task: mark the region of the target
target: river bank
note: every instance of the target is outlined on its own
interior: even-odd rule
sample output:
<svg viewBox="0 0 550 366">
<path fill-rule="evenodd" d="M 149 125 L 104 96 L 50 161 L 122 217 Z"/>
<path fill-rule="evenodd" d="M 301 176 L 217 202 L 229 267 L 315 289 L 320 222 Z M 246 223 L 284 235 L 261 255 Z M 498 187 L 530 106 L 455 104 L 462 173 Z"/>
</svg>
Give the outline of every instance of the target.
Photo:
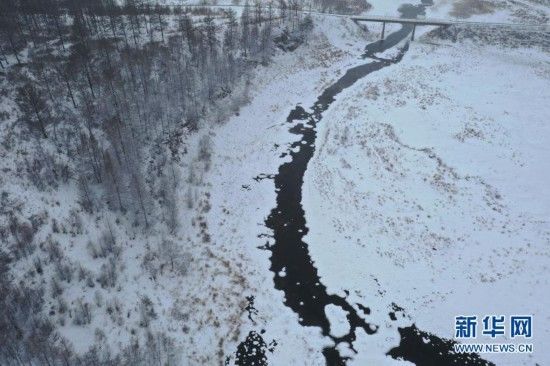
<svg viewBox="0 0 550 366">
<path fill-rule="evenodd" d="M 285 121 L 291 108 L 300 103 L 305 106 L 312 105 L 318 94 L 341 76 L 344 71 L 352 66 L 364 63 L 359 57 L 368 37 L 362 30 L 349 20 L 334 18 L 314 18 L 315 28 L 307 43 L 292 52 L 279 55 L 272 65 L 260 71 L 254 83 L 261 86 L 250 93 L 254 98 L 225 124 L 212 130 L 210 134 L 214 151 L 218 152 L 212 159 L 210 172 L 205 176 L 205 192 L 211 192 L 209 200 L 211 209 L 205 216 L 212 242 L 209 249 L 217 256 L 223 257 L 240 273 L 246 278 L 246 286 L 235 286 L 229 283 L 217 284 L 219 291 L 231 292 L 234 287 L 238 288 L 235 298 L 242 302 L 233 311 L 240 311 L 241 332 L 239 338 L 226 343 L 225 354 L 229 355 L 235 352 L 239 343 L 245 339 L 249 331 L 265 332 L 262 336 L 266 343 L 276 342 L 268 357 L 275 364 L 302 364 L 305 359 L 310 360 L 312 364 L 322 364 L 324 360 L 321 350 L 329 344 L 317 329 L 300 327 L 297 315 L 284 306 L 283 294 L 273 288 L 273 280 L 269 262 L 270 252 L 259 248 L 272 241 L 269 237 L 271 231 L 265 227 L 263 222 L 275 204 L 276 193 L 270 177 L 289 156 L 283 156 L 297 137 L 288 131 L 291 126 Z M 254 296 L 253 309 L 249 305 L 246 296 Z M 220 303 L 219 312 L 227 311 Z M 217 331 L 212 327 L 212 336 Z"/>
</svg>

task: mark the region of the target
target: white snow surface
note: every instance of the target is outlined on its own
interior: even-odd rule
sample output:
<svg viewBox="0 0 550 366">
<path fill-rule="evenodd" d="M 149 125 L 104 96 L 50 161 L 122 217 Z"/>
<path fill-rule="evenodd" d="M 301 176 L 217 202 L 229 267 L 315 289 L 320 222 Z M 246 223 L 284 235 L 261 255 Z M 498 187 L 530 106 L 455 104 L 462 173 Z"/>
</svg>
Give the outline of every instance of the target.
<svg viewBox="0 0 550 366">
<path fill-rule="evenodd" d="M 416 323 L 419 328 L 452 340 L 455 314 L 533 314 L 535 318 L 535 352 L 531 355 L 482 355 L 500 365 L 528 365 L 544 362 L 550 355 L 544 346 L 549 341 L 548 292 L 550 194 L 547 187 L 550 152 L 545 142 L 549 135 L 548 52 L 535 48 L 515 48 L 477 44 L 473 42 L 454 43 L 422 37 L 412 45 L 402 62 L 364 78 L 338 96 L 319 124 L 315 153 L 306 173 L 302 199 L 310 234 L 305 238 L 322 280 L 331 294 L 349 292 L 349 303 L 359 302 L 374 310 L 367 320 L 382 327 L 376 335 L 359 334 L 354 346 L 359 352 L 358 356 L 341 346 L 340 353 L 354 357 L 350 364 L 400 365 L 409 363 L 390 359 L 384 354 L 399 343 L 397 327 Z M 262 223 L 276 203 L 272 180 L 253 181 L 255 175 L 274 174 L 286 158 L 278 158 L 297 137 L 289 133 L 285 118 L 297 102 L 308 110 L 322 90 L 350 67 L 364 62 L 356 57 L 368 36 L 358 33 L 351 21 L 316 17 L 316 36 L 308 47 L 280 57 L 274 67 L 262 74 L 262 87 L 241 113 L 213 133 L 215 155 L 209 181 L 212 209 L 207 216 L 219 250 L 231 255 L 244 268 L 258 312 L 254 323 L 243 317 L 243 332 L 265 329 L 264 340 L 277 342 L 274 352 L 267 355 L 272 365 L 323 365 L 322 346 L 331 343 L 315 328 L 302 328 L 298 323 L 297 315 L 283 305 L 283 294 L 274 290 L 268 252 L 256 248 L 271 240 L 257 235 L 269 233 Z M 345 324 L 337 309 L 325 309 L 335 333 L 345 332 Z M 395 322 L 388 317 L 393 302 L 406 309 Z"/>
<path fill-rule="evenodd" d="M 331 342 L 322 337 L 319 329 L 301 327 L 298 322 L 298 316 L 284 305 L 284 294 L 274 289 L 269 259 L 270 252 L 258 249 L 269 239 L 257 235 L 270 234 L 263 222 L 275 204 L 275 193 L 272 179 L 256 181 L 252 178 L 262 174 L 274 174 L 285 159 L 279 157 L 297 137 L 288 132 L 290 126 L 286 121 L 289 111 L 299 102 L 305 107 L 312 104 L 323 89 L 332 84 L 348 68 L 362 62 L 358 58 L 365 44 L 365 35 L 354 23 L 346 19 L 326 17 L 316 17 L 314 34 L 308 39 L 308 45 L 303 45 L 293 52 L 278 56 L 268 68 L 260 69 L 253 83 L 260 86 L 253 91 L 250 103 L 224 125 L 212 129 L 213 150 L 217 153 L 213 156 L 211 172 L 205 177 L 208 191 L 212 192 L 210 200 L 212 209 L 206 216 L 214 244 L 211 250 L 222 255 L 237 265 L 247 277 L 248 287 L 239 296 L 255 296 L 255 305 L 259 315 L 252 315 L 254 321 L 250 321 L 243 310 L 242 318 L 241 337 L 227 345 L 226 354 L 232 353 L 250 330 L 266 331 L 262 336 L 267 344 L 274 340 L 278 343 L 272 354 L 268 353 L 269 363 L 275 365 L 320 365 L 325 363 L 321 350 Z"/>
<path fill-rule="evenodd" d="M 483 355 L 499 365 L 529 365 L 549 359 L 550 319 L 546 310 L 550 304 L 548 273 L 550 262 L 550 193 L 548 189 L 550 149 L 547 142 L 550 131 L 549 82 L 550 74 L 548 53 L 537 49 L 515 49 L 470 43 L 454 44 L 441 41 L 426 40 L 413 44 L 401 63 L 370 75 L 339 95 L 318 126 L 317 149 L 305 175 L 303 204 L 309 230 L 306 240 L 324 283 L 333 294 L 350 290 L 349 303 L 358 302 L 375 309 L 368 320 L 394 329 L 387 315 L 393 302 L 402 307 L 419 328 L 449 339 L 453 338 L 454 316 L 464 314 L 481 316 L 491 314 L 534 314 L 536 331 L 533 341 L 536 351 L 531 355 Z M 365 337 L 357 341 L 360 350 L 372 337 Z"/>
<path fill-rule="evenodd" d="M 350 303 L 360 302 L 374 310 L 367 320 L 382 327 L 380 332 L 369 336 L 359 332 L 356 346 L 359 356 L 343 348 L 340 352 L 354 357 L 354 364 L 409 365 L 384 356 L 399 340 L 396 326 L 415 322 L 420 328 L 446 338 L 453 338 L 453 316 L 464 313 L 526 313 L 535 315 L 534 355 L 486 356 L 500 365 L 544 364 L 550 357 L 548 349 L 550 319 L 547 313 L 550 227 L 549 154 L 549 56 L 539 49 L 508 48 L 471 43 L 451 43 L 419 37 L 401 63 L 368 76 L 337 97 L 319 125 L 315 154 L 306 171 L 303 202 L 309 233 L 305 239 L 322 280 L 332 294 L 350 290 Z M 207 134 L 213 142 L 211 168 L 202 178 L 202 184 L 177 194 L 182 206 L 190 193 L 201 203 L 194 210 L 182 209 L 178 245 L 192 258 L 185 277 L 166 271 L 155 280 L 141 267 L 146 246 L 155 248 L 166 233 L 146 236 L 128 229 L 131 223 L 112 225 L 125 252 L 118 287 L 102 291 L 80 284 L 64 289 L 71 306 L 79 297 L 92 305 L 93 322 L 84 328 L 68 321 L 58 329 L 82 353 L 93 343 L 96 329 L 104 330 L 106 342 L 114 351 L 128 344 L 133 329 L 140 333 L 138 303 L 145 294 L 152 300 L 159 318 L 151 324 L 152 331 L 163 331 L 177 340 L 183 365 L 220 365 L 252 329 L 261 332 L 266 343 L 278 343 L 268 355 L 269 365 L 324 365 L 321 349 L 331 342 L 316 328 L 300 327 L 297 315 L 284 305 L 284 294 L 274 289 L 268 251 L 257 249 L 268 241 L 264 221 L 276 202 L 272 179 L 254 180 L 259 174 L 274 174 L 286 158 L 279 157 L 298 136 L 290 134 L 286 117 L 298 102 L 307 110 L 323 90 L 337 80 L 349 68 L 366 62 L 358 58 L 366 43 L 378 34 L 365 34 L 350 19 L 316 16 L 314 34 L 294 52 L 278 54 L 269 67 L 258 67 L 251 85 L 251 101 L 226 123 L 189 137 L 189 155 L 194 157 L 200 137 Z M 46 213 L 61 224 L 62 231 L 51 236 L 64 247 L 67 261 L 99 271 L 100 261 L 92 260 L 80 235 L 95 242 L 108 222 L 115 223 L 116 214 L 87 218 L 82 233 L 73 233 L 70 224 L 78 205 L 76 188 L 68 185 L 57 192 L 42 192 L 9 178 L 7 172 L 0 182 L 13 198 L 24 203 L 23 216 Z M 335 334 L 343 334 L 346 325 L 338 309 L 326 308 Z M 376 1 L 372 13 L 393 15 L 400 2 Z M 392 301 L 404 308 L 407 316 L 392 323 L 388 316 Z M 106 307 L 116 299 L 122 304 L 121 319 L 109 316 Z M 2 168 L 17 172 L 16 164 L 1 149 Z M 248 318 L 245 296 L 254 295 L 257 313 Z M 450 8 L 449 2 L 436 2 L 435 15 L 445 15 Z M 547 12 L 547 8 L 521 0 L 532 8 Z M 54 299 L 47 299 L 47 308 L 56 306 Z M 38 233 L 36 241 L 45 241 L 44 233 Z M 20 271 L 23 281 L 34 281 Z M 210 239 L 204 241 L 203 224 Z M 185 162 L 183 171 L 196 162 Z"/>
</svg>

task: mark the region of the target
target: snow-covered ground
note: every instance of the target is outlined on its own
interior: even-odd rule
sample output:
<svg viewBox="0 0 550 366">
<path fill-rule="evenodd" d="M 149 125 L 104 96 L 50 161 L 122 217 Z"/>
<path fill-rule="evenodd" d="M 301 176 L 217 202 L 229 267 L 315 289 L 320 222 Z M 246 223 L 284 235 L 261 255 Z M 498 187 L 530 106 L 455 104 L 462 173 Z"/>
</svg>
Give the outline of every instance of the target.
<svg viewBox="0 0 550 366">
<path fill-rule="evenodd" d="M 429 6 L 425 17 L 466 20 L 495 21 L 505 21 L 542 24 L 547 23 L 550 16 L 549 6 L 544 1 L 536 0 L 426 0 L 418 2 L 402 0 L 368 0 L 369 8 L 365 13 L 369 14 L 389 16 L 396 16 L 400 14 L 398 10 L 401 5 L 406 4 L 417 5 L 421 3 Z M 157 3 L 174 6 L 208 6 L 224 8 L 231 8 L 239 13 L 246 2 L 237 0 L 159 0 Z M 300 3 L 305 12 L 318 10 L 313 1 L 308 0 Z M 271 3 L 274 9 L 278 9 L 279 3 L 269 0 L 258 1 L 266 7 Z M 255 1 L 249 1 L 249 6 L 254 6 Z"/>
<path fill-rule="evenodd" d="M 416 323 L 421 329 L 452 339 L 455 314 L 535 314 L 534 355 L 486 356 L 500 365 L 542 364 L 550 355 L 545 345 L 550 339 L 550 318 L 544 311 L 549 305 L 550 193 L 547 187 L 550 152 L 546 142 L 550 129 L 547 123 L 550 75 L 548 49 L 516 47 L 460 39 L 457 43 L 426 35 L 413 44 L 401 62 L 368 76 L 338 96 L 319 124 L 316 149 L 305 176 L 303 205 L 310 231 L 306 239 L 316 267 L 329 292 L 343 295 L 348 289 L 350 302 L 359 302 L 373 309 L 368 321 L 381 326 L 377 335 L 358 334 L 356 364 L 409 364 L 386 358 L 385 353 L 399 342 L 396 326 Z M 191 195 L 197 204 L 181 211 L 176 250 L 185 251 L 185 274 L 167 270 L 145 271 L 147 249 L 159 247 L 166 232 L 146 236 L 124 223 L 112 226 L 123 252 L 118 287 L 101 290 L 76 281 L 64 291 L 71 310 L 79 299 L 90 303 L 93 318 L 88 326 L 76 326 L 63 315 L 55 314 L 56 325 L 78 352 L 84 352 L 98 337 L 115 352 L 127 345 L 134 333 L 140 334 L 140 301 L 148 296 L 158 317 L 149 328 L 175 338 L 182 365 L 218 365 L 231 358 L 250 330 L 258 332 L 269 345 L 268 358 L 270 365 L 324 365 L 321 349 L 330 343 L 317 328 L 300 327 L 298 316 L 284 305 L 284 294 L 274 289 L 268 251 L 259 248 L 272 240 L 263 222 L 275 204 L 276 193 L 270 177 L 287 158 L 281 157 L 295 139 L 284 120 L 297 103 L 308 109 L 324 89 L 336 81 L 348 69 L 366 62 L 360 58 L 365 44 L 379 36 L 374 25 L 367 35 L 349 19 L 314 15 L 315 28 L 307 43 L 290 53 L 279 53 L 268 67 L 259 66 L 251 83 L 250 102 L 227 122 L 191 136 L 186 147 L 194 160 L 182 162 L 181 172 L 189 172 L 189 166 L 205 164 L 197 160 L 199 140 L 209 139 L 212 143 L 210 169 L 201 177 L 180 176 L 186 189 L 178 193 L 178 204 L 185 205 Z M 19 181 L 18 168 L 2 149 L 2 190 L 10 193 L 10 200 L 21 203 L 23 217 L 35 216 L 50 225 L 54 217 L 61 227 L 47 238 L 45 229 L 37 234 L 35 242 L 59 242 L 64 249 L 63 263 L 99 271 L 105 260 L 90 257 L 87 241 L 96 243 L 117 215 L 85 216 L 85 222 L 76 222 L 79 194 L 76 189 L 42 192 Z M 472 14 L 472 19 L 517 21 L 525 16 L 534 21 L 547 17 L 549 7 L 523 0 L 508 3 L 488 14 Z M 340 308 L 330 306 L 325 309 L 336 336 L 347 332 Z M 401 1 L 375 1 L 371 14 L 396 15 Z M 437 1 L 425 15 L 444 19 L 454 9 L 451 1 Z M 21 262 L 20 281 L 33 282 L 32 263 Z M 387 313 L 395 309 L 392 302 L 404 308 L 406 317 L 391 321 Z M 46 308 L 57 309 L 56 300 L 47 297 Z M 27 147 L 21 142 L 17 154 L 25 155 Z M 417 30 L 419 36 L 432 28 Z"/>
<path fill-rule="evenodd" d="M 359 302 L 374 309 L 368 320 L 381 326 L 381 331 L 372 337 L 361 333 L 355 345 L 359 353 L 352 364 L 401 364 L 383 355 L 399 342 L 396 326 L 415 323 L 422 329 L 452 340 L 456 314 L 533 314 L 535 318 L 535 351 L 532 355 L 482 356 L 503 366 L 541 363 L 550 356 L 544 345 L 549 341 L 548 282 L 550 231 L 550 194 L 546 188 L 550 152 L 545 142 L 550 133 L 546 120 L 548 115 L 548 49 L 530 48 L 463 40 L 455 43 L 427 35 L 412 45 L 402 62 L 369 76 L 338 96 L 319 124 L 315 155 L 306 172 L 303 203 L 310 232 L 305 238 L 323 281 L 331 293 L 342 294 L 348 289 L 350 303 Z M 323 364 L 322 345 L 327 343 L 318 330 L 299 327 L 297 316 L 283 305 L 283 294 L 273 290 L 268 251 L 257 249 L 268 241 L 263 222 L 276 201 L 272 180 L 252 178 L 276 172 L 285 159 L 279 157 L 294 139 L 284 122 L 293 105 L 300 103 L 307 109 L 324 88 L 350 67 L 364 62 L 357 58 L 366 39 L 348 20 L 325 18 L 316 19 L 316 36 L 309 46 L 279 58 L 274 68 L 262 73 L 262 87 L 245 108 L 225 125 L 212 131 L 216 154 L 208 180 L 212 210 L 206 215 L 214 245 L 212 250 L 234 260 L 246 276 L 249 286 L 242 296 L 255 295 L 253 321 L 244 312 L 242 332 L 265 330 L 264 341 L 278 343 L 267 357 L 272 365 Z M 347 331 L 338 307 L 325 309 L 338 334 Z M 394 302 L 405 309 L 406 317 L 393 322 L 388 315 Z"/>
<path fill-rule="evenodd" d="M 267 67 L 258 66 L 249 93 L 254 99 L 225 124 L 187 135 L 184 148 L 187 152 L 175 170 L 176 178 L 182 181 L 176 202 L 181 208 L 178 220 L 180 228 L 175 236 L 162 228 L 145 233 L 122 216 L 106 210 L 89 215 L 82 212 L 79 203 L 81 191 L 69 183 L 53 188 L 39 189 L 26 178 L 24 160 L 36 150 L 32 142 L 14 138 L 18 114 L 14 100 L 2 95 L 1 105 L 7 117 L 0 126 L 3 143 L 0 148 L 3 224 L 8 225 L 4 209 L 15 208 L 18 216 L 37 226 L 34 236 L 37 257 L 59 256 L 52 264 L 42 263 L 43 276 L 35 275 L 40 264 L 27 257 L 14 264 L 10 272 L 12 282 L 44 289 L 44 308 L 59 334 L 68 340 L 68 346 L 83 355 L 94 343 L 106 351 L 119 352 L 136 339 L 143 340 L 150 334 L 162 333 L 175 340 L 174 352 L 183 365 L 218 365 L 235 352 L 250 330 L 267 330 L 264 339 L 269 343 L 272 339 L 283 346 L 275 346 L 274 353 L 285 364 L 299 364 L 305 358 L 319 365 L 324 358 L 318 351 L 325 340 L 314 329 L 299 329 L 297 317 L 284 306 L 281 294 L 273 290 L 267 252 L 256 249 L 266 241 L 256 236 L 266 231 L 261 225 L 274 201 L 272 182 L 268 180 L 257 182 L 252 178 L 262 173 L 274 171 L 282 160 L 276 159 L 292 139 L 284 122 L 290 107 L 299 102 L 309 103 L 342 72 L 356 63 L 365 43 L 365 35 L 352 21 L 338 18 L 321 19 L 306 44 L 289 53 L 280 52 Z M 105 267 L 108 273 L 109 259 L 93 253 L 116 237 L 116 286 L 99 286 L 96 280 Z M 200 141 L 212 140 L 212 160 L 209 172 L 204 174 L 204 162 L 198 158 Z M 50 281 L 60 269 L 69 268 L 75 277 L 59 284 L 60 289 L 54 291 Z M 248 319 L 246 296 L 255 296 L 256 324 Z M 85 306 L 90 315 L 86 324 L 74 324 L 76 310 Z M 166 268 L 156 253 L 175 259 L 175 268 Z M 150 314 L 150 324 L 143 326 L 142 315 L 144 311 Z M 171 248 L 161 248 L 166 238 L 172 243 Z M 54 149 L 45 143 L 45 149 Z"/>
<path fill-rule="evenodd" d="M 393 303 L 399 304 L 420 328 L 446 338 L 453 338 L 454 316 L 462 314 L 534 314 L 536 327 L 535 352 L 532 358 L 513 355 L 494 359 L 500 365 L 539 364 L 550 357 L 544 346 L 550 338 L 550 320 L 545 310 L 550 306 L 548 273 L 550 262 L 550 193 L 547 188 L 550 151 L 547 142 L 550 131 L 548 123 L 550 92 L 548 88 L 550 77 L 548 50 L 479 45 L 473 42 L 450 43 L 435 39 L 426 38 L 413 45 L 401 63 L 383 70 L 360 82 L 340 97 L 320 123 L 316 155 L 307 170 L 304 188 L 304 206 L 310 231 L 306 239 L 324 281 L 335 294 L 349 289 L 351 301 L 366 304 L 381 311 L 371 315 L 380 324 L 392 325 L 387 315 Z"/>
<path fill-rule="evenodd" d="M 273 288 L 272 274 L 269 270 L 269 251 L 259 249 L 268 239 L 261 234 L 270 234 L 263 223 L 271 208 L 275 206 L 275 195 L 272 179 L 253 179 L 264 174 L 273 174 L 285 159 L 279 157 L 296 137 L 288 132 L 289 125 L 285 121 L 290 110 L 295 104 L 311 105 L 322 90 L 333 82 L 348 68 L 361 62 L 358 58 L 365 43 L 365 34 L 350 20 L 318 16 L 313 36 L 308 39 L 308 45 L 302 46 L 293 52 L 279 56 L 269 68 L 259 70 L 255 83 L 260 83 L 250 103 L 227 123 L 212 132 L 213 150 L 217 152 L 213 157 L 211 170 L 207 177 L 212 209 L 206 216 L 214 244 L 211 250 L 233 261 L 246 274 L 249 287 L 239 294 L 241 299 L 252 294 L 257 312 L 249 321 L 247 312 L 243 312 L 241 319 L 243 323 L 241 338 L 226 350 L 228 354 L 232 353 L 250 330 L 260 331 L 265 328 L 264 340 L 268 343 L 275 339 L 277 345 L 268 357 L 270 364 L 277 365 L 324 364 L 324 359 L 320 351 L 326 343 L 318 330 L 299 327 L 297 315 L 284 306 L 284 295 Z"/>
</svg>

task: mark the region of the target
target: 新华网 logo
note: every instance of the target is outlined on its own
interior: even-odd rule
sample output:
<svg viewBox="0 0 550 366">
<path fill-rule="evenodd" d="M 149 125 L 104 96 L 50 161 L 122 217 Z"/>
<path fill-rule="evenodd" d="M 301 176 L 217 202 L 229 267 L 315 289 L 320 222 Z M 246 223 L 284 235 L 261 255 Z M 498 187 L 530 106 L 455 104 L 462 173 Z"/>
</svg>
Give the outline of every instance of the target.
<svg viewBox="0 0 550 366">
<path fill-rule="evenodd" d="M 533 315 L 511 315 L 507 321 L 505 315 L 486 315 L 480 318 L 479 323 L 477 315 L 460 315 L 455 317 L 454 338 L 462 340 L 474 339 L 478 338 L 478 330 L 480 330 L 479 336 L 489 339 L 495 339 L 500 336 L 512 339 L 531 339 L 533 336 Z M 456 343 L 454 346 L 455 352 L 462 353 L 533 353 L 533 344 L 527 343 L 470 343 L 464 344 Z"/>
</svg>

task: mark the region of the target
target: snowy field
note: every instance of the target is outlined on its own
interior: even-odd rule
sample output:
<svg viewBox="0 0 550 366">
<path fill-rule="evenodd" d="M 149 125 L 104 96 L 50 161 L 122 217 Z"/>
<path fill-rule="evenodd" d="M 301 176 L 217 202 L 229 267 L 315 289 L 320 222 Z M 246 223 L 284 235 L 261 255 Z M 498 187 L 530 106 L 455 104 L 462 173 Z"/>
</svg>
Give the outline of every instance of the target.
<svg viewBox="0 0 550 366">
<path fill-rule="evenodd" d="M 392 303 L 399 304 L 420 328 L 447 338 L 453 338 L 454 315 L 462 314 L 535 314 L 537 332 L 533 357 L 509 356 L 493 359 L 499 365 L 540 364 L 550 356 L 544 346 L 550 338 L 550 319 L 544 310 L 550 306 L 548 272 L 550 261 L 550 193 L 547 188 L 550 151 L 547 143 L 550 127 L 548 50 L 481 45 L 467 41 L 457 44 L 427 37 L 415 43 L 400 64 L 385 69 L 360 82 L 339 98 L 320 124 L 316 154 L 306 173 L 303 202 L 310 231 L 307 240 L 325 284 L 336 293 L 349 289 L 353 300 L 384 311 L 371 314 L 379 323 L 394 328 L 388 316 Z"/>
<path fill-rule="evenodd" d="M 361 62 L 357 57 L 362 51 L 365 36 L 355 24 L 349 20 L 315 17 L 316 27 L 308 45 L 290 53 L 282 55 L 267 69 L 259 70 L 256 81 L 261 84 L 251 102 L 226 124 L 212 132 L 213 150 L 220 152 L 213 156 L 211 172 L 208 176 L 207 188 L 212 194 L 210 202 L 212 207 L 206 218 L 215 245 L 211 249 L 233 262 L 247 277 L 248 286 L 239 295 L 242 300 L 246 296 L 253 296 L 257 315 L 252 315 L 253 322 L 248 317 L 248 312 L 242 312 L 241 338 L 226 349 L 226 354 L 233 353 L 249 331 L 267 331 L 262 335 L 267 344 L 274 340 L 277 345 L 267 359 L 274 365 L 299 365 L 305 361 L 313 365 L 324 364 L 324 359 L 320 351 L 327 342 L 316 329 L 301 328 L 297 316 L 283 304 L 283 294 L 274 289 L 272 276 L 269 270 L 269 251 L 257 249 L 269 240 L 262 236 L 270 233 L 262 224 L 272 206 L 276 205 L 272 179 L 254 180 L 255 177 L 274 173 L 284 160 L 279 157 L 296 137 L 288 133 L 289 126 L 285 121 L 290 109 L 298 103 L 310 105 L 324 88 L 336 80 L 342 71 Z"/>
<path fill-rule="evenodd" d="M 400 62 L 367 76 L 337 96 L 317 127 L 316 149 L 305 175 L 302 204 L 310 233 L 305 237 L 313 262 L 327 290 L 372 309 L 367 321 L 380 327 L 375 336 L 359 332 L 354 345 L 358 355 L 343 347 L 340 354 L 352 357 L 350 365 L 412 365 L 385 355 L 400 342 L 397 327 L 415 324 L 421 329 L 452 340 L 456 314 L 534 314 L 533 355 L 482 356 L 498 365 L 544 365 L 550 357 L 549 283 L 550 247 L 549 135 L 550 61 L 546 34 L 523 40 L 521 35 L 438 32 L 429 27 L 417 29 L 417 38 Z M 262 335 L 269 365 L 325 365 L 322 349 L 332 343 L 318 328 L 300 326 L 298 315 L 285 305 L 284 293 L 275 289 L 269 251 L 263 248 L 274 241 L 264 223 L 277 201 L 272 177 L 290 157 L 286 154 L 297 136 L 289 133 L 288 113 L 298 104 L 307 110 L 322 92 L 352 68 L 370 61 L 361 58 L 365 45 L 379 38 L 380 26 L 371 24 L 367 33 L 348 18 L 314 15 L 314 28 L 306 43 L 289 53 L 278 50 L 270 65 L 258 65 L 246 86 L 249 102 L 225 122 L 211 122 L 186 136 L 181 160 L 174 168 L 174 176 L 183 183 L 177 197 L 179 229 L 175 235 L 162 228 L 146 234 L 113 210 L 80 216 L 81 193 L 73 183 L 41 191 L 25 180 L 21 163 L 34 148 L 28 141 L 20 141 L 13 150 L 0 145 L 2 205 L 17 207 L 21 216 L 41 223 L 33 241 L 40 244 L 39 254 L 61 252 L 59 267 L 45 266 L 46 276 L 35 276 L 33 259 L 22 259 L 12 269 L 13 281 L 46 289 L 44 310 L 49 312 L 57 330 L 77 353 L 85 353 L 94 343 L 102 349 L 121 350 L 136 338 L 145 339 L 150 334 L 164 333 L 175 340 L 175 352 L 182 365 L 208 365 L 235 364 L 235 351 L 251 331 Z M 427 8 L 426 17 L 537 23 L 548 22 L 549 3 L 525 0 L 503 1 L 445 0 Z M 69 310 L 85 303 L 93 317 L 87 324 L 77 325 L 59 310 L 62 301 L 49 295 L 53 286 L 47 280 L 63 265 L 74 267 L 79 279 L 62 286 Z M 94 274 L 109 271 L 107 258 L 92 255 L 110 238 L 116 237 L 120 253 L 117 286 L 94 287 Z M 349 327 L 340 308 L 328 305 L 325 309 L 334 337 L 348 333 Z M 369 13 L 395 16 L 402 1 L 375 0 Z M 3 96 L 3 111 L 16 115 L 16 103 Z M 0 132 L 9 146 L 14 140 L 6 122 L 0 128 Z M 155 313 L 151 323 L 143 326 L 144 314 Z M 389 58 L 396 54 L 395 48 L 378 57 Z M 210 161 L 201 158 L 204 141 Z M 162 258 L 150 258 L 150 252 L 162 252 Z M 399 28 L 387 25 L 386 35 Z"/>
<path fill-rule="evenodd" d="M 343 295 L 348 290 L 350 303 L 358 302 L 376 309 L 368 318 L 383 329 L 375 336 L 360 335 L 354 345 L 360 354 L 350 364 L 402 364 L 383 355 L 400 341 L 395 327 L 415 323 L 422 329 L 452 340 L 455 314 L 535 314 L 534 355 L 483 356 L 499 365 L 539 365 L 550 357 L 544 346 L 548 341 L 550 320 L 544 310 L 549 306 L 548 291 L 550 196 L 547 189 L 549 150 L 545 142 L 549 133 L 548 49 L 485 41 L 461 39 L 457 43 L 428 34 L 412 45 L 402 62 L 365 78 L 337 97 L 319 125 L 315 154 L 306 172 L 303 203 L 310 232 L 306 238 L 316 267 L 330 292 Z M 356 32 L 353 24 L 344 20 L 316 18 L 316 37 L 307 48 L 281 58 L 273 70 L 261 75 L 263 87 L 246 108 L 213 136 L 215 150 L 228 152 L 215 157 L 210 182 L 212 209 L 207 216 L 212 234 L 225 256 L 230 254 L 247 275 L 250 286 L 246 295 L 255 295 L 253 322 L 244 313 L 242 332 L 265 330 L 264 341 L 278 343 L 268 357 L 270 364 L 324 364 L 321 347 L 328 342 L 316 330 L 299 327 L 297 316 L 284 306 L 282 294 L 273 290 L 268 258 L 270 253 L 256 248 L 266 243 L 263 221 L 276 200 L 271 179 L 252 180 L 260 174 L 274 174 L 285 159 L 278 158 L 296 137 L 287 133 L 286 117 L 293 104 L 311 105 L 320 92 L 350 66 L 360 64 L 358 47 L 368 38 Z M 325 309 L 337 335 L 346 333 L 346 324 L 338 308 Z M 393 322 L 388 315 L 394 303 L 404 308 L 405 317 Z M 503 13 L 489 20 L 514 20 L 509 14 Z M 319 41 L 324 52 L 315 51 Z M 353 355 L 348 349 L 340 352 Z"/>
<path fill-rule="evenodd" d="M 416 3 L 403 0 L 368 0 L 370 7 L 364 14 L 391 16 L 399 16 L 399 7 L 404 4 L 411 4 L 416 5 L 421 3 L 429 6 L 426 17 L 463 20 L 496 21 L 507 21 L 519 23 L 531 23 L 542 24 L 547 23 L 550 12 L 548 5 L 545 1 L 527 0 L 426 0 Z M 225 8 L 233 8 L 238 14 L 247 2 L 238 0 L 159 0 L 158 3 L 175 6 L 199 6 L 204 5 Z M 301 2 L 304 12 L 319 10 L 314 1 L 308 0 Z M 258 2 L 267 7 L 270 2 L 269 0 L 262 0 Z M 249 1 L 249 5 L 253 6 L 257 1 Z M 278 8 L 278 4 L 272 2 L 274 8 Z"/>
</svg>

